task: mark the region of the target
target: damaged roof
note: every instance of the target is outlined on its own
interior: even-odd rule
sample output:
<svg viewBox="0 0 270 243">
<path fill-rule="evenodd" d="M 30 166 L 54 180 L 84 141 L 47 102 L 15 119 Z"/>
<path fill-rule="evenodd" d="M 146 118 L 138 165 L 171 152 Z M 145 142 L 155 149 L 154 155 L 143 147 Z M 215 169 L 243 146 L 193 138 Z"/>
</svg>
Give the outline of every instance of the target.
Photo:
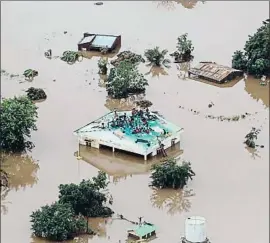
<svg viewBox="0 0 270 243">
<path fill-rule="evenodd" d="M 214 62 L 200 62 L 196 67 L 192 68 L 191 68 L 189 72 L 194 75 L 202 76 L 207 78 L 215 80 L 220 82 L 221 81 L 227 77 L 229 75 L 234 72 L 241 72 L 243 71 L 239 70 L 226 66 L 221 65 Z"/>
<path fill-rule="evenodd" d="M 85 44 L 90 43 L 88 44 L 94 47 L 105 48 L 112 48 L 113 45 L 118 37 L 118 36 L 109 35 L 105 35 L 95 34 L 84 33 L 84 37 L 82 38 L 78 44 Z"/>
</svg>

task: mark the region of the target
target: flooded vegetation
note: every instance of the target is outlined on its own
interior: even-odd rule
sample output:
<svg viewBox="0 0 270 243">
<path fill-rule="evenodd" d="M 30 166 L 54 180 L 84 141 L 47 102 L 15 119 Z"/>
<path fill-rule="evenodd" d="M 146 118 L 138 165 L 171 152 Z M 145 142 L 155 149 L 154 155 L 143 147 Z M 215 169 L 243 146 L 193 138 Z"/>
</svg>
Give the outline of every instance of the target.
<svg viewBox="0 0 270 243">
<path fill-rule="evenodd" d="M 186 72 L 201 61 L 210 60 L 231 67 L 234 51 L 243 49 L 249 35 L 253 35 L 269 15 L 267 2 L 208 2 L 183 0 L 179 1 L 145 2 L 106 2 L 96 5 L 92 2 L 1 2 L 2 27 L 1 54 L 1 85 L 2 97 L 7 98 L 23 95 L 28 88 L 45 89 L 47 98 L 44 102 L 36 103 L 38 116 L 28 141 L 36 145 L 24 155 L 10 155 L 1 160 L 1 169 L 8 174 L 8 187 L 1 189 L 1 240 L 6 243 L 24 242 L 39 243 L 53 242 L 35 237 L 31 228 L 30 215 L 45 205 L 51 205 L 58 200 L 59 185 L 77 185 L 98 175 L 99 169 L 108 175 L 108 190 L 114 201 L 109 207 L 116 213 L 108 218 L 91 218 L 81 224 L 95 231 L 95 235 L 78 235 L 67 243 L 104 243 L 125 242 L 128 228 L 133 227 L 131 222 L 119 219 L 120 214 L 132 221 L 137 221 L 140 216 L 157 227 L 156 243 L 179 242 L 184 233 L 184 222 L 187 217 L 197 215 L 205 217 L 207 221 L 207 237 L 214 243 L 243 242 L 248 243 L 269 242 L 269 83 L 260 86 L 260 80 L 251 76 L 221 85 L 206 81 L 189 79 Z M 170 121 L 184 128 L 180 149 L 167 151 L 169 157 L 192 162 L 192 169 L 196 174 L 183 189 L 158 189 L 150 186 L 152 165 L 160 163 L 162 157 L 157 156 L 146 162 L 135 156 L 103 148 L 99 150 L 79 145 L 73 134 L 74 130 L 114 109 L 123 110 L 131 109 L 144 100 L 152 101 L 151 110 L 157 111 Z M 129 51 L 140 61 L 135 70 L 149 81 L 143 93 L 123 96 L 119 99 L 109 97 L 106 88 L 110 70 L 119 66 L 115 60 Z M 187 32 L 194 48 L 192 62 L 174 63 L 174 57 L 162 55 L 171 61 L 170 68 L 148 66 L 144 52 L 159 47 L 159 51 L 166 50 L 170 53 L 175 52 L 177 38 Z M 77 51 L 77 44 L 86 30 L 96 33 L 122 34 L 121 49 L 111 53 Z M 254 128 L 261 130 L 256 136 L 255 148 L 249 148 L 245 143 L 245 136 Z M 97 65 L 101 57 L 106 59 L 107 76 L 104 66 Z M 225 13 L 230 13 L 230 18 L 226 18 Z M 26 80 L 23 74 L 28 69 Z M 76 12 L 76 18 L 69 18 Z M 64 62 L 60 59 L 64 54 Z"/>
</svg>

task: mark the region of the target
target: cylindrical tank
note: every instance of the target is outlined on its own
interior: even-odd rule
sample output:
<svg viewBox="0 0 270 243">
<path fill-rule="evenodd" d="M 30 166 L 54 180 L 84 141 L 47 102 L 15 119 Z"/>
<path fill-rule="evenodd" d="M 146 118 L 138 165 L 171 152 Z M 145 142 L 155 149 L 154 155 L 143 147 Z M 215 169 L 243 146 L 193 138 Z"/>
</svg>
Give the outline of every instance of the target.
<svg viewBox="0 0 270 243">
<path fill-rule="evenodd" d="M 207 238 L 206 235 L 206 222 L 205 218 L 198 216 L 193 216 L 188 218 L 187 218 L 185 222 L 185 239 L 190 242 L 193 243 L 201 243 L 205 242 Z"/>
</svg>

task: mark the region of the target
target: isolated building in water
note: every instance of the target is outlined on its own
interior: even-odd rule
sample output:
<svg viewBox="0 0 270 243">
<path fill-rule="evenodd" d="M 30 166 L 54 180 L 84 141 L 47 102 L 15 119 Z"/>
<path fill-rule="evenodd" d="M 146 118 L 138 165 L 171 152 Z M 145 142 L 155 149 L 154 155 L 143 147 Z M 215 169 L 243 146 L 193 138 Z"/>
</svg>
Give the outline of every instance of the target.
<svg viewBox="0 0 270 243">
<path fill-rule="evenodd" d="M 78 50 L 81 51 L 101 51 L 105 49 L 109 52 L 121 47 L 121 35 L 116 36 L 112 35 L 104 35 L 98 34 L 84 33 L 84 34 L 83 38 L 79 41 L 78 46 Z"/>
<path fill-rule="evenodd" d="M 165 157 L 167 149 L 173 146 L 180 146 L 180 136 L 183 131 L 183 129 L 166 120 L 156 113 L 140 111 L 140 114 L 133 114 L 134 111 L 122 111 L 120 112 L 111 112 L 74 131 L 74 133 L 78 138 L 80 144 L 90 146 L 98 149 L 103 146 L 110 147 L 113 153 L 117 149 L 144 156 L 144 160 L 147 160 L 147 156 L 155 156 L 160 153 Z"/>
</svg>

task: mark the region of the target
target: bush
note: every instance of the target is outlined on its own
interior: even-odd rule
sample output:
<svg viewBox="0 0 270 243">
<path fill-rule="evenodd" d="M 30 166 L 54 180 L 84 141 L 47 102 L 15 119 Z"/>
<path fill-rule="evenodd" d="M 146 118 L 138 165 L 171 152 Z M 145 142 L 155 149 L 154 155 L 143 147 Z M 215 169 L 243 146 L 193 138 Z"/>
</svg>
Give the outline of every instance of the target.
<svg viewBox="0 0 270 243">
<path fill-rule="evenodd" d="M 32 100 L 33 101 L 45 99 L 47 98 L 47 96 L 44 90 L 40 88 L 38 88 L 30 87 L 30 88 L 26 90 L 26 91 L 28 98 Z"/>
<path fill-rule="evenodd" d="M 139 73 L 137 65 L 130 63 L 132 62 L 126 61 L 121 61 L 117 67 L 111 69 L 108 78 L 107 82 L 107 86 L 106 88 L 109 95 L 113 98 L 127 98 L 129 94 L 140 93 L 144 92 L 145 90 L 145 86 L 147 86 L 149 82 L 145 79 L 143 74 Z"/>
<path fill-rule="evenodd" d="M 244 143 L 249 147 L 251 148 L 255 148 L 256 147 L 255 140 L 257 140 L 258 135 L 260 131 L 260 130 L 253 127 L 249 133 L 245 136 L 245 140 L 246 139 Z"/>
<path fill-rule="evenodd" d="M 111 64 L 116 67 L 117 66 L 118 66 L 120 62 L 124 61 L 128 61 L 135 65 L 137 65 L 141 63 L 145 63 L 145 61 L 141 55 L 134 53 L 130 51 L 124 51 L 117 54 L 117 58 L 111 61 Z"/>
<path fill-rule="evenodd" d="M 263 21 L 263 26 L 259 27 L 254 35 L 249 36 L 249 38 L 246 42 L 244 48 L 244 52 L 240 55 L 240 51 L 236 51 L 233 56 L 232 63 L 232 67 L 245 71 L 246 71 L 250 74 L 254 75 L 257 77 L 264 75 L 270 75 L 270 24 L 269 20 Z"/>
<path fill-rule="evenodd" d="M 88 217 L 106 217 L 111 216 L 114 212 L 109 208 L 102 205 L 106 203 L 107 199 L 106 195 L 99 190 L 105 189 L 108 183 L 106 178 L 106 174 L 103 172 L 99 172 L 98 176 L 93 178 L 93 180 L 83 180 L 79 185 L 73 184 L 64 184 L 66 185 L 61 184 L 59 187 L 59 203 L 67 204 L 66 203 L 71 205 L 76 214 L 81 214 Z"/>
<path fill-rule="evenodd" d="M 37 118 L 37 108 L 29 98 L 24 96 L 5 99 L 3 99 L 1 112 L 0 116 L 1 118 L 0 129 L 1 139 L 0 144 L 0 148 L 5 150 L 9 152 L 21 152 L 27 149 L 32 149 L 34 145 L 31 141 L 27 141 L 27 137 L 30 137 L 31 130 L 37 130 L 35 123 Z"/>
<path fill-rule="evenodd" d="M 170 159 L 161 164 L 154 165 L 151 169 L 152 173 L 150 178 L 152 179 L 151 186 L 153 186 L 159 188 L 165 188 L 182 189 L 187 184 L 188 180 L 195 176 L 195 173 L 192 171 L 190 162 L 183 161 L 182 165 L 178 165 L 175 159 Z"/>
<path fill-rule="evenodd" d="M 144 54 L 148 62 L 152 65 L 157 66 L 159 67 L 164 66 L 168 68 L 169 66 L 170 60 L 165 58 L 165 57 L 168 52 L 166 49 L 161 51 L 160 52 L 159 47 L 155 47 L 154 49 L 149 49 L 145 51 L 145 54 Z"/>
<path fill-rule="evenodd" d="M 49 206 L 47 205 L 42 207 L 38 210 L 32 213 L 30 217 L 31 217 L 32 229 L 35 236 L 45 238 L 49 240 L 56 241 L 62 241 L 72 239 L 77 235 L 81 233 L 86 233 L 87 229 L 87 221 L 81 216 L 76 216 L 74 211 L 69 204 L 61 204 L 57 202 Z"/>
</svg>

